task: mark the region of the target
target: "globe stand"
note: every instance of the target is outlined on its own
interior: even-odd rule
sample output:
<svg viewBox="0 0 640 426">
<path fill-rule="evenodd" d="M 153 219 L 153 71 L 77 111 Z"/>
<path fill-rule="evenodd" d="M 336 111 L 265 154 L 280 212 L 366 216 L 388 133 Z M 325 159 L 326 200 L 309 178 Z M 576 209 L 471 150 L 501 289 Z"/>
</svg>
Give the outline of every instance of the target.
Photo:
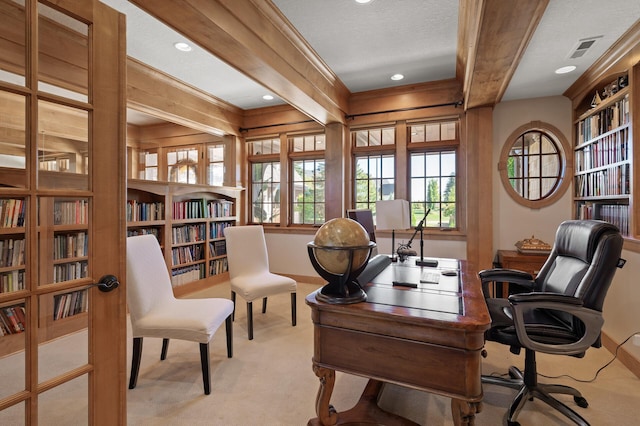
<svg viewBox="0 0 640 426">
<path fill-rule="evenodd" d="M 319 246 L 311 242 L 308 245 L 308 252 L 311 263 L 320 276 L 329 282 L 316 294 L 317 300 L 333 304 L 351 304 L 366 301 L 367 297 L 366 293 L 355 279 L 360 275 L 367 265 L 372 249 L 377 245 L 371 241 L 367 246 L 345 247 Z M 315 254 L 316 249 L 327 250 L 349 250 L 349 256 L 345 272 L 341 273 L 334 273 L 329 271 L 324 267 L 318 263 Z M 366 258 L 362 265 L 352 270 L 354 253 L 359 250 L 368 250 Z"/>
</svg>

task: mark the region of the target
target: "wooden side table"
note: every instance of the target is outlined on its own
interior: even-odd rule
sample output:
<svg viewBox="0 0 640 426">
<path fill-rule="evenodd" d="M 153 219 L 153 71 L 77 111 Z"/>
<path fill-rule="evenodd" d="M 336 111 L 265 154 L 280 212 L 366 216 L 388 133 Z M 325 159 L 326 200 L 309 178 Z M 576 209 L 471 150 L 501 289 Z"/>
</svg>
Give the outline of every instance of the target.
<svg viewBox="0 0 640 426">
<path fill-rule="evenodd" d="M 503 268 L 520 270 L 528 273 L 535 277 L 547 259 L 549 253 L 539 254 L 522 254 L 515 250 L 498 250 L 497 255 L 497 263 Z M 501 294 L 501 297 L 508 297 L 509 293 L 508 283 L 500 283 L 499 288 L 494 289 L 494 294 Z"/>
</svg>

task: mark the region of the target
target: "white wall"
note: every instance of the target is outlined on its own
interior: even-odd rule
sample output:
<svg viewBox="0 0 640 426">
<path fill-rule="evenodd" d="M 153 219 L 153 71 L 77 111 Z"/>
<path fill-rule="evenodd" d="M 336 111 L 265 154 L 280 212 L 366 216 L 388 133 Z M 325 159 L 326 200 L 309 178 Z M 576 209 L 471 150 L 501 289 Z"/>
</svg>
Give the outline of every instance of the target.
<svg viewBox="0 0 640 426">
<path fill-rule="evenodd" d="M 556 227 L 563 221 L 571 218 L 572 210 L 572 185 L 567 191 L 556 203 L 541 209 L 533 209 L 519 205 L 510 197 L 504 188 L 497 167 L 503 146 L 512 132 L 521 126 L 533 121 L 540 121 L 548 123 L 559 129 L 567 140 L 571 142 L 572 119 L 571 102 L 566 98 L 561 96 L 504 102 L 500 103 L 495 107 L 493 117 L 493 160 L 493 208 L 494 250 L 505 249 L 513 251 L 515 242 L 533 236 L 550 244 L 554 241 Z M 574 152 L 568 152 L 567 156 L 572 156 Z"/>
</svg>

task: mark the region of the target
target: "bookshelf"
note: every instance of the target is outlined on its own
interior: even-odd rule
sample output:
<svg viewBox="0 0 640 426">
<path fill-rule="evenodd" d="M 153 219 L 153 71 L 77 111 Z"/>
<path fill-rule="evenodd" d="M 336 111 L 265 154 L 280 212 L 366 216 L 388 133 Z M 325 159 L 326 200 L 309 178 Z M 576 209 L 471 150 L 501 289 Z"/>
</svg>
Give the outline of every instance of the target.
<svg viewBox="0 0 640 426">
<path fill-rule="evenodd" d="M 236 206 L 242 188 L 182 184 L 129 179 L 127 194 L 127 235 L 152 234 L 158 238 L 163 251 L 175 294 L 179 296 L 213 285 L 228 279 L 228 269 L 226 255 L 226 248 L 223 231 L 225 227 L 237 225 Z"/>
<path fill-rule="evenodd" d="M 601 219 L 617 225 L 625 236 L 629 237 L 632 233 L 631 223 L 632 189 L 632 157 L 631 94 L 627 72 L 606 78 L 576 110 L 574 155 L 575 155 L 574 192 L 574 216 L 578 219 Z"/>
</svg>

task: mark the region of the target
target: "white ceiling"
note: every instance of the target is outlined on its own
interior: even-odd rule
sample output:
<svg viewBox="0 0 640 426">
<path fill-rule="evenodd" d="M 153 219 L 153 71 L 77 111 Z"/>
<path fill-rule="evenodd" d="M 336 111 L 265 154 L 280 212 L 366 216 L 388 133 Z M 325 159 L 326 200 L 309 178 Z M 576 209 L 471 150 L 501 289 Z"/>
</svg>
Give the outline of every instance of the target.
<svg viewBox="0 0 640 426">
<path fill-rule="evenodd" d="M 352 93 L 356 92 L 455 77 L 458 13 L 458 0 L 375 0 L 364 6 L 352 0 L 272 0 Z M 504 101 L 537 97 L 560 95 L 629 28 L 640 18 L 640 0 L 551 0 L 503 97 Z M 105 3 L 127 15 L 127 54 L 180 80 L 241 108 L 248 109 L 279 104 L 281 100 L 266 101 L 261 98 L 267 90 L 192 43 L 194 50 L 187 53 L 176 50 L 172 44 L 187 39 L 125 0 L 101 0 Z M 598 37 L 597 41 L 585 55 L 577 59 L 568 59 L 571 53 L 583 38 Z M 576 65 L 576 71 L 563 75 L 555 75 L 553 70 L 566 65 Z M 389 79 L 395 73 L 405 74 L 405 79 L 398 82 Z"/>
</svg>

